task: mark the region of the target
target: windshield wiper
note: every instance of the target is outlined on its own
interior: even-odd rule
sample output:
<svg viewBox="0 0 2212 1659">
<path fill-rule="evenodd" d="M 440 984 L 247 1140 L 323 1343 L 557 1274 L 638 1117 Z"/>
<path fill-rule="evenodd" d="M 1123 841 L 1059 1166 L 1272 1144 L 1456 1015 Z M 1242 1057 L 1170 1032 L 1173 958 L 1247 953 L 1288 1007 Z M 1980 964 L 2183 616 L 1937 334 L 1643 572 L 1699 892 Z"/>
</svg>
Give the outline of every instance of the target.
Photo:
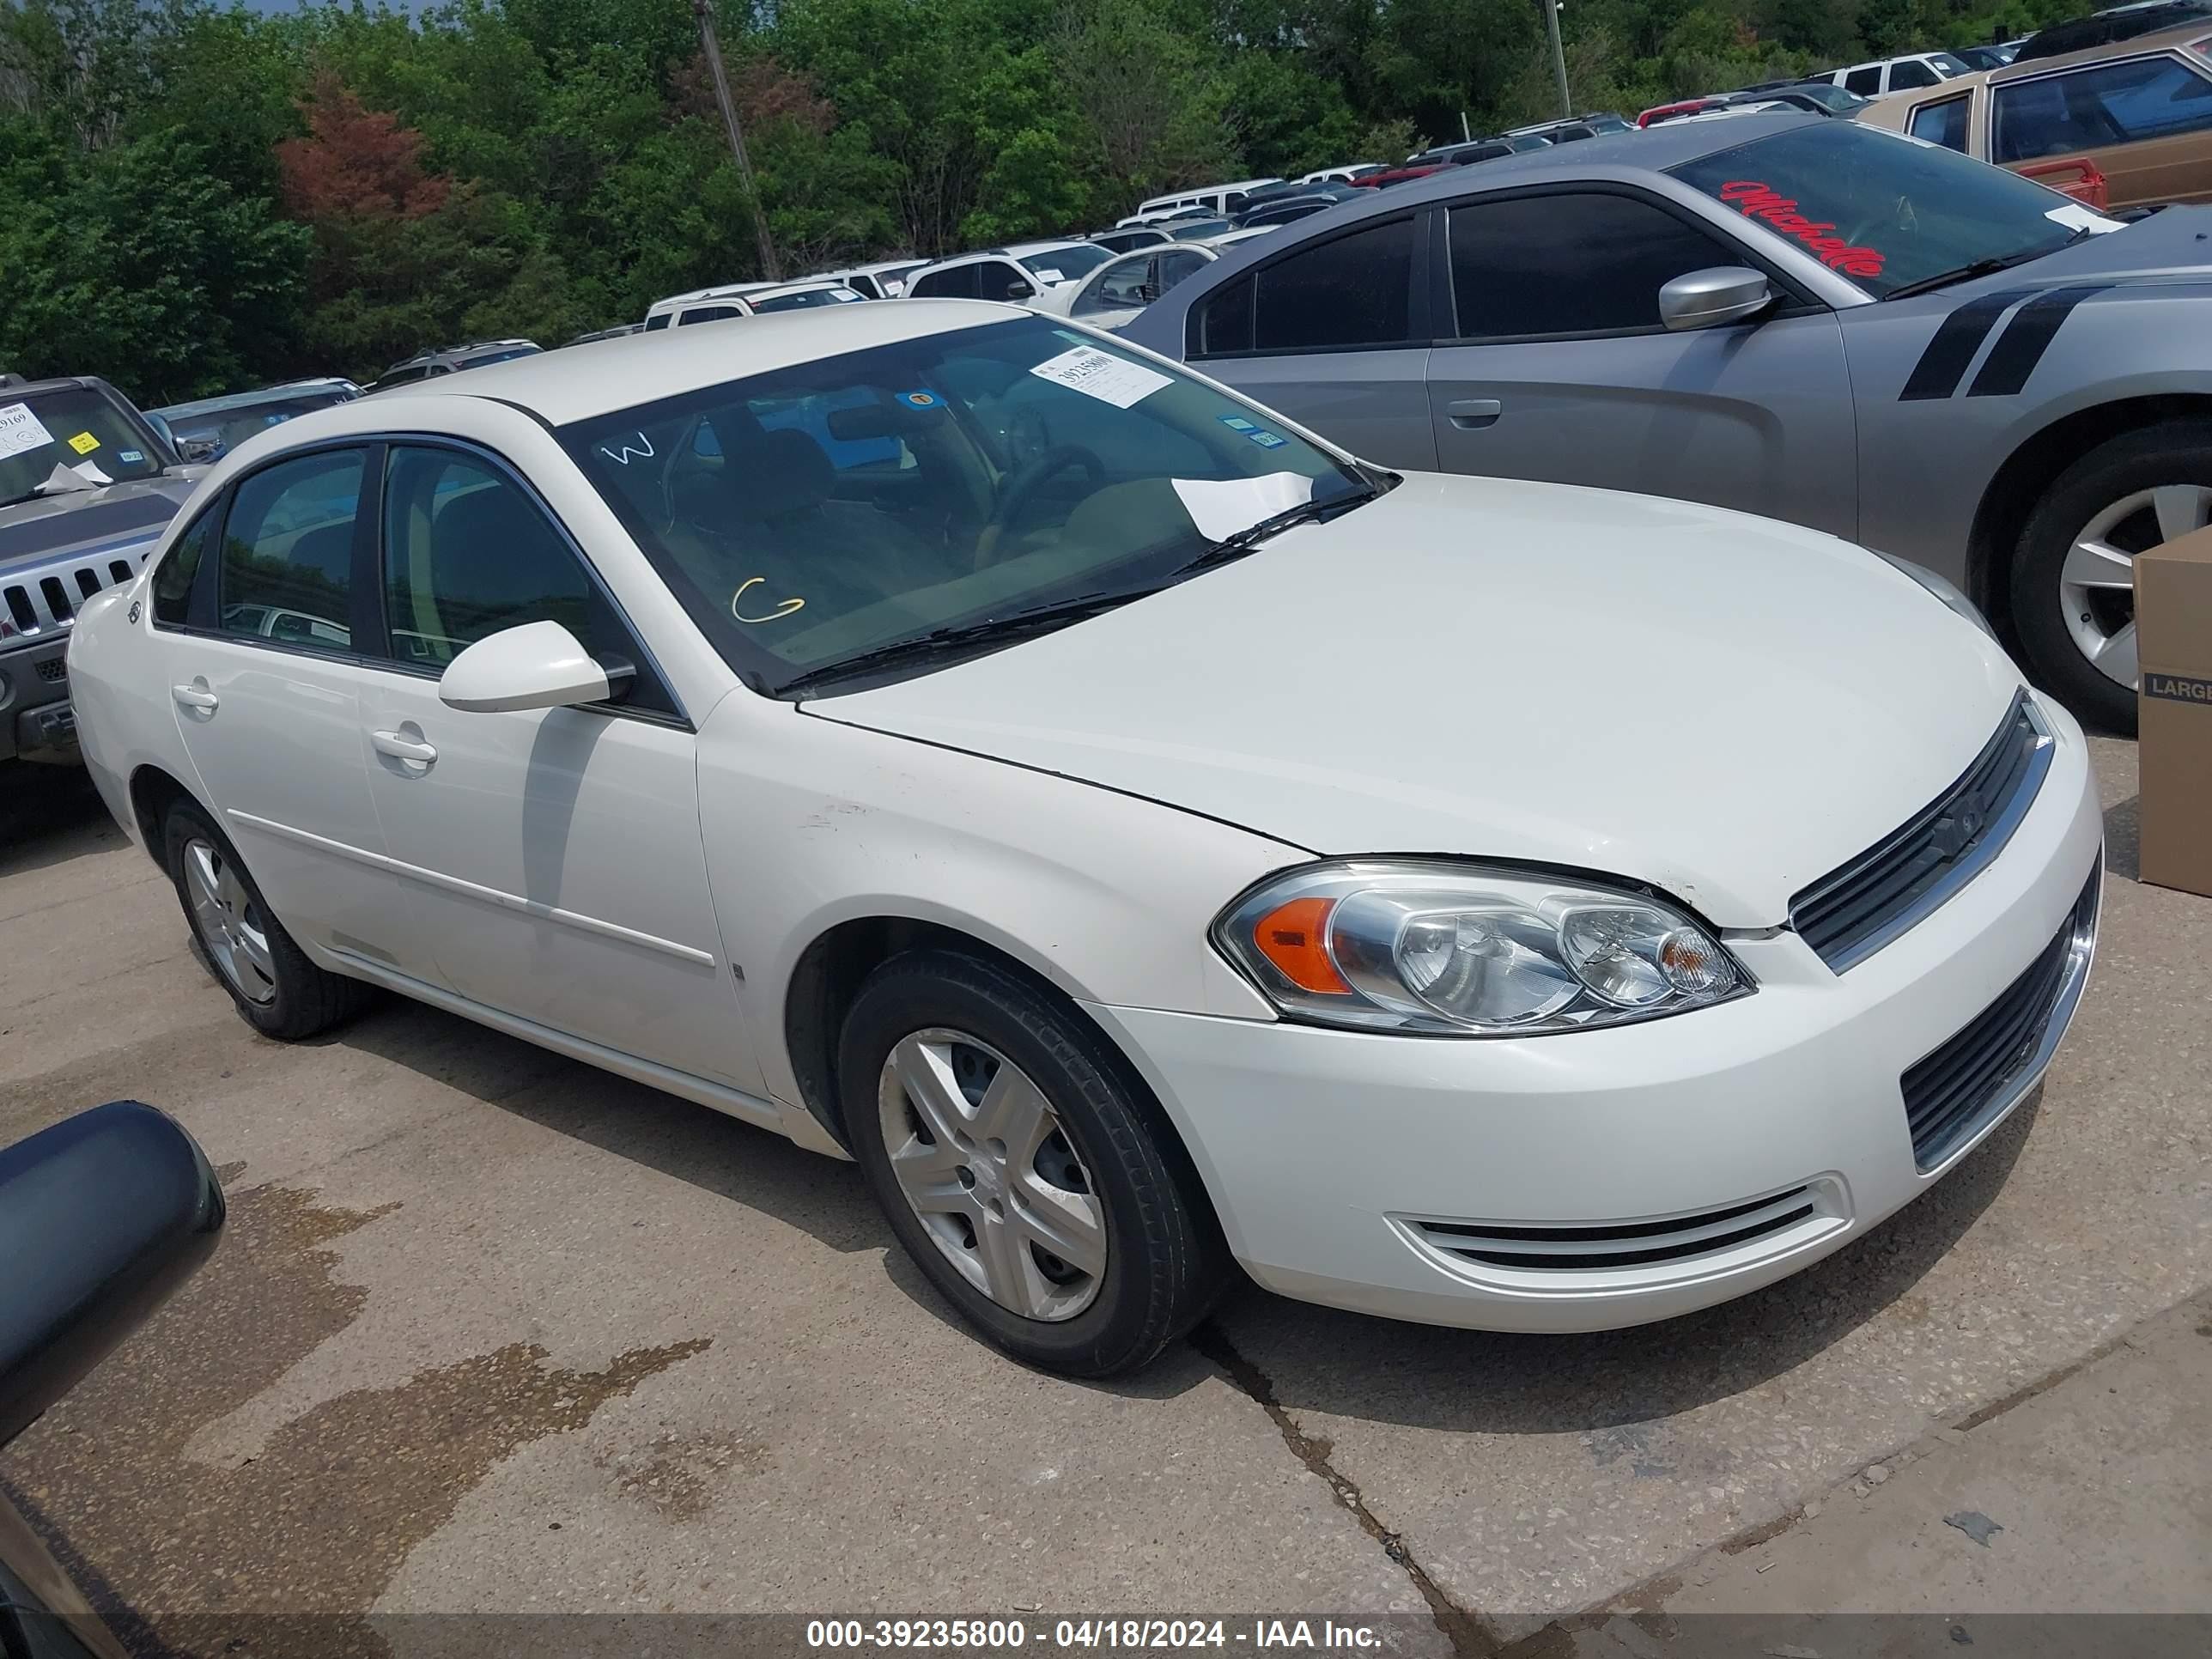
<svg viewBox="0 0 2212 1659">
<path fill-rule="evenodd" d="M 2002 257 L 1984 257 L 1953 270 L 1899 286 L 1882 297 L 1887 301 L 1899 300 L 2008 270 L 2078 244 L 2094 233 L 2085 225 L 2078 228 L 2063 242 L 2051 246 Z"/>
<path fill-rule="evenodd" d="M 1264 540 L 1303 523 L 1318 521 L 1367 503 L 1383 492 L 1377 487 L 1365 491 L 1325 501 L 1307 501 L 1267 517 L 1216 542 L 1175 572 L 1174 580 L 1180 580 L 1245 556 Z"/>
<path fill-rule="evenodd" d="M 1149 586 L 1107 592 L 1094 592 L 1051 605 L 895 640 L 808 671 L 775 688 L 781 696 L 900 664 L 981 645 L 1004 641 L 1078 622 L 1158 590 Z"/>
</svg>

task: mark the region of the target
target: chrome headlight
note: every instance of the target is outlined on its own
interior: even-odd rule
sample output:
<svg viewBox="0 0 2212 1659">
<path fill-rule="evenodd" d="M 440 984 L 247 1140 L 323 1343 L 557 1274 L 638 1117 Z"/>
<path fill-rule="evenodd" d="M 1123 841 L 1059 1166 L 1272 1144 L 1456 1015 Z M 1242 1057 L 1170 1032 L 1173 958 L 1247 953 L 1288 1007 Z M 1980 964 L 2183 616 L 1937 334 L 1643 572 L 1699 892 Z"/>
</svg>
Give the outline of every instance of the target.
<svg viewBox="0 0 2212 1659">
<path fill-rule="evenodd" d="M 1995 641 L 1998 639 L 1986 617 L 1961 589 L 1936 573 L 1904 559 L 1872 549 L 1866 550 L 1906 576 Z"/>
<path fill-rule="evenodd" d="M 1375 1030 L 1457 1036 L 1508 1036 L 1583 1030 L 1668 1015 L 1748 994 L 1753 981 L 1717 940 L 1691 919 L 1650 896 L 1544 874 L 1450 862 L 1392 860 L 1314 865 L 1268 879 L 1233 903 L 1212 926 L 1214 943 L 1285 1014 L 1320 1024 Z"/>
</svg>

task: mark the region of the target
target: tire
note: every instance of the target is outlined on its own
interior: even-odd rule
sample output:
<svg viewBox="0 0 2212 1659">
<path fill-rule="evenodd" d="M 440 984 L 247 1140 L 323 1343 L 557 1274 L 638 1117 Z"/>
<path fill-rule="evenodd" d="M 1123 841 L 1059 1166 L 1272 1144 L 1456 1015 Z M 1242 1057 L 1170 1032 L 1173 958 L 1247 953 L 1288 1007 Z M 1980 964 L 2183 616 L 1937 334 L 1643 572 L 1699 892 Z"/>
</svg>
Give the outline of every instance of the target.
<svg viewBox="0 0 2212 1659">
<path fill-rule="evenodd" d="M 317 1035 L 359 1012 L 374 994 L 369 985 L 321 969 L 307 957 L 266 905 L 241 859 L 210 816 L 190 800 L 173 804 L 163 820 L 164 859 L 203 964 L 230 995 L 241 1017 L 259 1033 L 281 1041 L 298 1041 Z M 208 902 L 209 871 L 226 914 L 222 920 L 213 916 Z M 228 938 L 218 931 L 227 922 L 233 932 Z M 249 951 L 240 938 L 254 942 Z"/>
<path fill-rule="evenodd" d="M 2063 472 L 2033 508 L 2014 556 L 2010 602 L 2011 623 L 2023 650 L 2044 682 L 2078 714 L 2094 726 L 2130 735 L 2136 730 L 2136 704 L 2133 684 L 2099 667 L 2088 652 L 2099 636 L 2118 641 L 2119 623 L 2128 622 L 2130 653 L 2107 661 L 2131 662 L 2132 596 L 2126 590 L 2069 585 L 2068 562 L 2078 538 L 2136 498 L 2166 486 L 2187 486 L 2197 506 L 2195 523 L 2201 526 L 2212 510 L 2212 422 L 2173 419 L 2123 434 L 2093 448 Z M 2156 507 L 2147 505 L 2125 512 L 2094 538 L 2130 555 L 2145 550 L 2185 525 L 2162 524 Z"/>
<path fill-rule="evenodd" d="M 991 1342 L 1023 1362 L 1066 1375 L 1097 1378 L 1139 1369 L 1204 1316 L 1229 1278 L 1228 1254 L 1209 1202 L 1159 1109 L 1108 1042 L 1060 997 L 994 963 L 951 949 L 927 949 L 891 958 L 866 981 L 844 1023 L 837 1075 L 848 1139 L 899 1242 L 934 1286 Z M 974 1115 L 957 1123 L 927 1117 L 904 1081 L 918 1065 L 966 1092 L 938 1105 Z M 1024 1084 L 1032 1085 L 1052 1128 L 1028 1152 L 1034 1128 L 1017 1133 Z M 1040 1243 L 1039 1231 L 1097 1251 L 1070 1249 L 1065 1261 Z M 986 1285 L 1001 1267 L 1020 1288 L 1001 1299 Z M 1016 1069 L 999 1109 L 988 1086 L 1010 1065 Z M 944 1196 L 909 1199 L 908 1183 L 927 1184 Z M 985 1132 L 996 1126 L 1010 1132 L 1006 1146 Z M 1090 1216 L 1092 1233 L 1068 1217 Z"/>
</svg>

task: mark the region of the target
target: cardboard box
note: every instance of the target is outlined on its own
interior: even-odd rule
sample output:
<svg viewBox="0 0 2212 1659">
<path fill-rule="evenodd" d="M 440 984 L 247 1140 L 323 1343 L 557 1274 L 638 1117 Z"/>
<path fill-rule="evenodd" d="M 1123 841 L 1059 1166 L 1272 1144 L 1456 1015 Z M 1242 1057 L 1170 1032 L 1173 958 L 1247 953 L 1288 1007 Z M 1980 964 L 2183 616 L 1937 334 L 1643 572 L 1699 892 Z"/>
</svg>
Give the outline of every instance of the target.
<svg viewBox="0 0 2212 1659">
<path fill-rule="evenodd" d="M 2133 563 L 2139 669 L 2140 875 L 2148 882 L 2212 897 L 2212 529 L 2208 527 L 2137 555 Z"/>
</svg>

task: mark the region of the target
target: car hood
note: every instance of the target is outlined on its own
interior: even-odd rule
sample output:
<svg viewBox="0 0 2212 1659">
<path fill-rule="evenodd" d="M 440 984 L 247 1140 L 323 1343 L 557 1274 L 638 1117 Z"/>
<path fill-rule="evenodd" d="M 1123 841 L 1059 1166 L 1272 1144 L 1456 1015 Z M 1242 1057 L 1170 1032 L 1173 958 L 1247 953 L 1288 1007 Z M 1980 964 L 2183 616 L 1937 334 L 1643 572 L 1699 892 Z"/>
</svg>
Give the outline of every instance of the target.
<svg viewBox="0 0 2212 1659">
<path fill-rule="evenodd" d="M 0 568 L 72 554 L 88 554 L 154 540 L 187 499 L 205 469 L 195 468 L 94 489 L 42 496 L 0 509 Z"/>
<path fill-rule="evenodd" d="M 977 753 L 1171 804 L 1327 855 L 1423 853 L 1566 865 L 1626 877 L 1669 891 L 1723 927 L 1766 927 L 1785 919 L 1790 895 L 1893 830 L 1959 777 L 1996 731 L 2021 679 L 1990 639 L 1882 561 L 1829 536 L 1721 509 L 1594 489 L 1413 474 L 1382 499 L 1328 522 L 1287 531 L 1245 559 L 1085 623 L 902 683 L 807 703 L 811 714 Z"/>
</svg>

